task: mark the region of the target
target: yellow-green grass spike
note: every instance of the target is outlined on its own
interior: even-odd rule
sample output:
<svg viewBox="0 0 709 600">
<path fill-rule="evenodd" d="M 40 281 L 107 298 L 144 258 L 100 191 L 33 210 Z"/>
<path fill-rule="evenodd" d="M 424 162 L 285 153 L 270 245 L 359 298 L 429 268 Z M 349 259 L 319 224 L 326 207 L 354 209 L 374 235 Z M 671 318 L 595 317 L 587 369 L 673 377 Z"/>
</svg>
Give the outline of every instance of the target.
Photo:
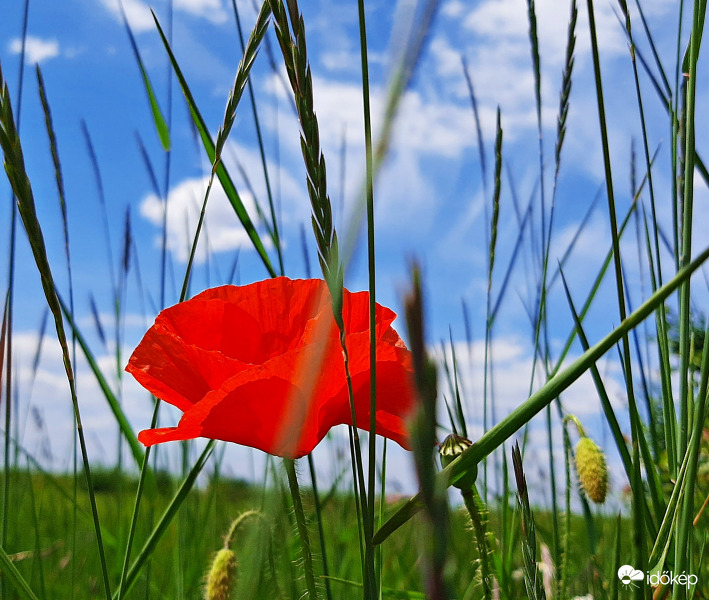
<svg viewBox="0 0 709 600">
<path fill-rule="evenodd" d="M 590 500 L 597 504 L 604 504 L 608 490 L 608 469 L 604 453 L 592 439 L 587 436 L 583 436 L 576 445 L 576 468 L 579 481 L 581 487 Z"/>
<path fill-rule="evenodd" d="M 237 569 L 237 562 L 235 552 L 229 548 L 221 548 L 214 556 L 206 580 L 204 592 L 204 600 L 230 600 L 232 597 L 232 592 Z"/>
</svg>

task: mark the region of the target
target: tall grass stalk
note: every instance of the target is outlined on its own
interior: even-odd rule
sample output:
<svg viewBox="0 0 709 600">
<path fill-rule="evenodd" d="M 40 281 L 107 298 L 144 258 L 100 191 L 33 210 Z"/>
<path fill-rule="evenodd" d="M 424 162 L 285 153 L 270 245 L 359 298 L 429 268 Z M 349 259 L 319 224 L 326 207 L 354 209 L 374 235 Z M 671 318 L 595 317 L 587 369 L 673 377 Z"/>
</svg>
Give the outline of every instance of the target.
<svg viewBox="0 0 709 600">
<path fill-rule="evenodd" d="M 104 589 L 107 599 L 110 598 L 110 586 L 100 524 L 92 482 L 88 456 L 84 436 L 71 361 L 62 318 L 62 311 L 57 297 L 51 269 L 49 264 L 42 230 L 37 217 L 31 185 L 25 170 L 25 165 L 18 133 L 15 123 L 7 84 L 0 69 L 0 145 L 3 149 L 5 170 L 16 198 L 19 213 L 28 236 L 36 264 L 41 277 L 44 294 L 54 318 L 56 331 L 61 350 L 75 416 L 86 480 L 88 486 L 99 555 L 101 563 Z M 6 402 L 10 403 L 9 395 Z"/>
<path fill-rule="evenodd" d="M 4 448 L 4 468 L 2 528 L 0 540 L 0 546 L 6 547 L 8 538 L 8 523 L 10 508 L 10 461 L 9 440 L 11 428 L 11 420 L 13 357 L 13 324 L 16 252 L 16 235 L 17 209 L 13 190 L 10 195 L 10 222 L 8 258 L 8 272 L 7 295 L 3 320 L 3 325 L 7 332 L 6 343 L 0 349 L 0 354 L 4 355 L 6 365 L 4 427 L 5 431 Z M 17 96 L 17 113 L 16 126 L 19 133 L 21 118 L 22 96 L 29 13 L 29 0 L 25 0 L 24 4 L 19 61 Z M 6 591 L 6 585 L 4 579 L 0 583 L 0 591 L 4 595 Z M 0 385 L 1 381 L 2 370 L 0 371 Z M 0 81 L 2 71 L 0 67 Z"/>
<path fill-rule="evenodd" d="M 368 265 L 370 356 L 370 405 L 368 473 L 368 516 L 365 522 L 367 526 L 366 537 L 366 553 L 367 573 L 374 571 L 374 548 L 371 542 L 375 525 L 376 450 L 376 416 L 377 404 L 376 367 L 377 362 L 376 353 L 376 267 L 375 244 L 373 166 L 371 118 L 366 24 L 364 0 L 358 0 L 358 10 L 362 83 L 364 129 L 365 139 L 365 159 L 367 242 Z M 380 583 L 375 572 L 372 600 L 379 597 L 381 593 Z"/>
<path fill-rule="evenodd" d="M 492 200 L 492 214 L 490 224 L 490 228 L 487 277 L 486 306 L 485 354 L 484 358 L 483 385 L 484 394 L 483 405 L 483 429 L 485 433 L 488 429 L 488 424 L 491 415 L 494 425 L 495 416 L 494 411 L 494 396 L 492 388 L 491 358 L 492 326 L 491 320 L 492 300 L 492 284 L 497 236 L 501 190 L 502 148 L 503 132 L 501 124 L 501 112 L 498 106 L 496 121 L 495 160 L 494 185 Z M 488 465 L 486 460 L 483 464 L 483 497 L 486 503 L 488 500 Z M 488 403 L 492 414 L 488 416 Z"/>
<path fill-rule="evenodd" d="M 247 89 L 254 120 L 254 124 L 257 137 L 257 142 L 260 156 L 268 200 L 271 220 L 270 225 L 270 229 L 272 233 L 272 238 L 277 254 L 280 272 L 281 276 L 285 274 L 282 252 L 282 245 L 280 240 L 278 222 L 276 215 L 273 196 L 267 164 L 264 144 L 255 96 L 253 91 L 253 87 L 250 78 L 247 81 Z M 241 22 L 236 0 L 232 0 L 232 6 L 235 18 L 242 54 L 246 55 L 246 49 L 243 36 Z"/>
<path fill-rule="evenodd" d="M 614 250 L 614 261 L 617 297 L 620 319 L 625 320 L 626 314 L 624 290 L 617 222 L 610 154 L 603 93 L 593 1 L 587 0 L 587 5 L 589 16 L 589 27 L 592 49 L 596 93 L 605 173 L 606 189 L 609 211 L 611 233 Z M 635 564 L 646 564 L 646 533 L 644 527 L 642 482 L 639 477 L 640 469 L 637 463 L 634 472 L 635 476 L 630 479 L 633 492 L 634 535 L 636 543 L 634 556 Z M 624 371 L 631 423 L 631 436 L 634 450 L 639 453 L 639 447 L 645 440 L 642 433 L 635 397 L 631 362 L 631 353 L 628 335 L 622 337 L 622 345 L 624 364 Z M 636 593 L 636 599 L 645 595 L 645 582 L 642 581 Z M 653 463 L 646 460 L 646 469 L 653 469 Z M 681 286 L 688 285 L 686 280 Z"/>
</svg>

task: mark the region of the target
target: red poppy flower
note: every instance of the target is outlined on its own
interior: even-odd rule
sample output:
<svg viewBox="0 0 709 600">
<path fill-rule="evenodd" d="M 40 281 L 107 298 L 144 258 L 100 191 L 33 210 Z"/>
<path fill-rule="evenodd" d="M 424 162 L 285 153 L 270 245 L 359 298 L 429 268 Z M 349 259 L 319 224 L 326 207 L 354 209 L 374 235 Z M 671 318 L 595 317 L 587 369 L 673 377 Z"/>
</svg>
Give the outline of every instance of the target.
<svg viewBox="0 0 709 600">
<path fill-rule="evenodd" d="M 154 395 L 184 411 L 178 426 L 141 431 L 138 439 L 147 446 L 167 441 L 205 437 L 248 445 L 278 456 L 299 457 L 311 452 L 333 426 L 352 423 L 342 350 L 327 287 L 323 280 L 293 280 L 281 277 L 240 287 L 225 286 L 207 290 L 192 299 L 162 311 L 132 355 L 126 370 Z M 397 315 L 387 308 L 376 305 L 377 412 L 376 432 L 410 449 L 406 422 L 413 408 L 412 368 L 410 354 L 391 324 Z M 369 357 L 369 293 L 343 291 L 343 317 L 358 427 L 369 429 L 370 378 Z"/>
</svg>

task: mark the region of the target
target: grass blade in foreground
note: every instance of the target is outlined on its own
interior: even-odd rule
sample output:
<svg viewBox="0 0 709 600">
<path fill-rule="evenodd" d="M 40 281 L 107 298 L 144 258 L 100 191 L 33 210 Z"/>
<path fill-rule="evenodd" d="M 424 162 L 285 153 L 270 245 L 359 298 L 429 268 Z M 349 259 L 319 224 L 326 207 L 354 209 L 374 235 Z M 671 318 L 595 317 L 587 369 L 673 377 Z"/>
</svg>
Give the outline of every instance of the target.
<svg viewBox="0 0 709 600">
<path fill-rule="evenodd" d="M 525 585 L 529 600 L 547 600 L 537 564 L 536 556 L 537 546 L 534 519 L 530 508 L 526 480 L 523 469 L 521 452 L 517 442 L 512 451 L 513 464 L 518 491 L 517 495 L 518 507 L 521 515 L 523 566 Z"/>
<path fill-rule="evenodd" d="M 216 442 L 211 439 L 178 490 L 163 514 L 160 520 L 149 537 L 125 578 L 125 593 L 127 594 L 136 582 L 137 578 L 159 541 L 191 490 L 197 478 L 211 455 Z M 113 598 L 118 598 L 118 591 Z"/>
<path fill-rule="evenodd" d="M 526 401 L 486 433 L 457 459 L 437 475 L 437 479 L 449 486 L 463 478 L 466 474 L 476 468 L 478 463 L 513 435 L 572 384 L 625 335 L 645 319 L 696 270 L 709 258 L 709 248 L 707 248 L 632 313 L 613 331 L 583 354 L 573 363 L 550 379 Z M 379 544 L 422 509 L 421 495 L 416 495 L 398 510 L 376 533 L 373 540 L 373 544 Z"/>
<path fill-rule="evenodd" d="M 75 323 L 70 310 L 61 298 L 57 292 L 57 297 L 62 310 L 91 369 L 108 403 L 121 430 L 131 449 L 132 454 L 138 467 L 142 466 L 144 452 L 124 412 L 120 403 L 111 389 L 99 367 L 98 363 L 81 332 Z"/>
<path fill-rule="evenodd" d="M 161 111 L 149 77 L 144 65 L 134 36 L 131 28 L 128 22 L 122 2 L 119 4 L 123 20 L 136 61 L 140 70 L 145 89 L 148 96 L 154 123 L 164 151 L 170 151 L 170 132 Z"/>
<path fill-rule="evenodd" d="M 30 587 L 16 568 L 7 554 L 4 549 L 0 546 L 0 564 L 3 580 L 7 580 L 10 585 L 19 595 L 22 600 L 38 600 L 37 596 L 33 593 Z"/>
<path fill-rule="evenodd" d="M 89 492 L 99 553 L 102 569 L 104 589 L 107 598 L 110 598 L 110 586 L 98 515 L 77 396 L 74 378 L 62 316 L 62 312 L 56 293 L 53 277 L 48 259 L 42 231 L 36 212 L 34 198 L 29 178 L 26 172 L 23 154 L 13 115 L 8 88 L 0 68 L 0 145 L 3 149 L 5 170 L 16 198 L 18 210 L 22 219 L 40 276 L 43 289 L 48 305 L 54 316 L 57 337 L 61 347 L 66 375 L 69 385 L 81 449 L 85 475 Z"/>
<path fill-rule="evenodd" d="M 216 173 L 230 202 L 268 272 L 273 277 L 277 276 L 274 269 L 257 232 L 229 175 L 224 166 L 220 161 L 216 168 Z M 215 163 L 215 146 L 208 129 L 200 113 L 167 39 L 157 19 L 153 13 L 155 22 L 186 100 L 194 123 L 197 129 L 210 162 Z"/>
</svg>

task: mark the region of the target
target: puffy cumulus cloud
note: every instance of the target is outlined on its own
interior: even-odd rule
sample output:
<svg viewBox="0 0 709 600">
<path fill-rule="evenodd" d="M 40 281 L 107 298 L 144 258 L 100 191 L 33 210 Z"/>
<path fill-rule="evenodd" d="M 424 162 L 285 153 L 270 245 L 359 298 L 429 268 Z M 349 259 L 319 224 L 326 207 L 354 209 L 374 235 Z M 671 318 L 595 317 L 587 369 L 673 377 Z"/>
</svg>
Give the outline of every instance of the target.
<svg viewBox="0 0 709 600">
<path fill-rule="evenodd" d="M 434 155 L 446 157 L 456 156 L 475 142 L 474 122 L 469 106 L 433 97 L 425 91 L 411 90 L 406 92 L 401 102 L 395 130 L 394 145 L 398 149 L 414 151 L 423 155 Z M 362 97 L 361 86 L 357 81 L 338 81 L 314 75 L 313 82 L 315 111 L 319 122 L 321 141 L 327 155 L 335 155 L 341 147 L 343 132 L 347 134 L 348 152 L 363 146 L 364 134 Z M 381 128 L 386 99 L 387 89 L 381 86 L 373 85 L 370 90 L 370 100 L 374 137 Z M 267 89 L 281 98 L 285 99 L 285 93 L 278 77 L 273 75 L 267 85 Z M 299 137 L 286 132 L 285 138 L 292 148 L 300 152 Z M 491 116 L 494 125 L 494 112 Z"/>
<path fill-rule="evenodd" d="M 167 247 L 181 262 L 186 262 L 189 256 L 190 247 L 196 230 L 203 201 L 209 178 L 205 176 L 184 180 L 172 189 L 167 200 Z M 252 243 L 218 181 L 215 181 L 208 200 L 203 228 L 196 252 L 196 261 L 204 261 L 210 252 L 220 252 L 250 247 Z M 152 193 L 142 201 L 140 207 L 140 214 L 156 226 L 162 227 L 165 202 Z M 253 198 L 250 194 L 242 192 L 240 196 L 253 223 L 257 215 Z M 160 239 L 156 237 L 156 244 L 160 244 Z"/>
<path fill-rule="evenodd" d="M 167 248 L 182 262 L 187 260 L 196 229 L 209 178 L 205 175 L 183 180 L 171 189 L 167 202 Z M 216 177 L 207 204 L 204 223 L 195 257 L 197 261 L 204 261 L 208 253 L 223 252 L 241 248 L 247 250 L 253 249 L 253 244 L 237 216 L 219 181 Z M 256 151 L 231 143 L 227 147 L 224 161 L 235 183 L 241 199 L 252 222 L 256 227 L 264 246 L 268 249 L 272 246 L 265 227 L 261 224 L 252 190 L 256 194 L 262 211 L 270 223 L 270 214 L 262 174 L 262 165 Z M 286 170 L 269 162 L 268 166 L 272 184 L 279 180 L 282 192 L 278 209 L 279 223 L 286 231 L 281 231 L 282 244 L 293 226 L 310 219 L 304 182 L 299 184 Z M 161 229 L 163 221 L 164 201 L 151 193 L 140 203 L 140 215 Z M 250 178 L 249 186 L 235 177 L 239 171 L 234 164 L 236 157 Z M 156 244 L 161 244 L 161 238 L 157 235 Z"/>
<path fill-rule="evenodd" d="M 18 331 L 13 334 L 13 347 L 15 383 L 19 391 L 18 411 L 16 415 L 19 431 L 19 443 L 47 468 L 62 470 L 69 469 L 75 432 L 71 398 L 61 356 L 61 351 L 55 335 L 47 333 L 41 340 L 36 332 Z M 82 420 L 86 436 L 90 460 L 114 465 L 117 455 L 117 427 L 115 419 L 93 373 L 80 352 L 74 369 Z M 150 421 L 152 408 L 148 393 L 126 377 L 123 382 L 121 397 L 122 407 L 136 431 Z M 118 388 L 116 374 L 115 355 L 111 356 L 112 349 L 101 351 L 95 346 L 96 358 L 114 394 Z M 41 342 L 40 360 L 36 372 L 33 367 L 34 357 Z M 123 348 L 123 356 L 129 356 L 131 348 Z M 126 451 L 126 465 L 132 460 Z"/>
<path fill-rule="evenodd" d="M 129 23 L 134 32 L 150 31 L 155 29 L 155 23 L 150 10 L 150 5 L 142 0 L 100 0 L 104 7 L 118 20 L 122 20 L 121 7 L 121 1 Z M 222 0 L 175 0 L 174 9 L 189 15 L 205 19 L 216 24 L 224 23 L 227 19 L 227 14 Z"/>
<path fill-rule="evenodd" d="M 35 36 L 27 35 L 25 42 L 25 59 L 26 63 L 33 64 L 48 60 L 60 55 L 60 47 L 57 40 L 46 40 Z M 13 38 L 9 44 L 9 50 L 14 54 L 20 54 L 22 50 L 22 40 L 19 38 Z"/>
<path fill-rule="evenodd" d="M 499 46 L 504 42 L 508 42 L 508 55 L 517 58 L 521 52 L 530 57 L 529 21 L 525 3 L 521 0 L 487 0 L 476 6 L 463 17 L 464 27 L 478 37 Z M 569 19 L 570 15 L 569 6 L 556 0 L 536 0 L 535 5 L 538 36 L 541 56 L 548 62 L 558 65 L 564 62 Z M 610 3 L 596 3 L 595 8 L 595 20 L 599 46 L 606 55 L 627 52 L 627 46 L 624 33 L 618 22 Z M 590 50 L 590 40 L 588 36 L 588 16 L 585 10 L 580 9 L 576 30 L 578 40 L 576 51 L 581 54 Z"/>
<path fill-rule="evenodd" d="M 528 397 L 533 367 L 531 346 L 514 337 L 507 336 L 494 339 L 491 344 L 490 354 L 493 358 L 493 377 L 496 417 L 498 421 L 522 404 Z M 455 342 L 456 363 L 459 379 L 466 402 L 464 408 L 471 423 L 482 423 L 482 408 L 484 373 L 484 340 L 475 340 L 471 348 L 464 342 Z M 561 399 L 565 410 L 583 419 L 596 417 L 601 414 L 601 406 L 591 374 L 586 372 L 562 394 Z M 597 363 L 613 406 L 621 411 L 626 404 L 624 389 L 619 379 L 620 371 L 615 361 L 605 359 Z M 452 355 L 448 344 L 445 353 L 438 347 L 433 350 L 442 365 L 445 359 L 452 366 Z M 439 388 L 450 398 L 447 377 L 444 370 L 440 375 Z M 537 364 L 534 389 L 539 389 L 543 381 L 543 367 Z"/>
<path fill-rule="evenodd" d="M 127 19 L 130 26 L 134 32 L 140 32 L 152 30 L 156 27 L 148 4 L 140 0 L 100 0 L 103 5 L 113 16 L 117 20 L 122 21 L 121 2 Z"/>
<path fill-rule="evenodd" d="M 204 18 L 216 24 L 221 24 L 227 20 L 227 14 L 224 8 L 222 0 L 175 0 L 174 6 L 176 10 L 180 10 L 186 13 L 196 16 Z"/>
<path fill-rule="evenodd" d="M 469 92 L 462 74 L 461 55 L 466 57 L 481 112 L 488 112 L 482 118 L 486 137 L 490 136 L 490 113 L 497 105 L 501 107 L 506 142 L 521 132 L 527 132 L 536 127 L 534 88 L 527 7 L 525 0 L 489 0 L 467 5 L 457 0 L 450 0 L 442 6 L 443 27 L 439 28 L 430 45 L 430 67 L 440 78 L 442 90 L 458 99 L 468 98 Z M 610 131 L 618 131 L 621 136 L 629 136 L 629 123 L 636 123 L 633 104 L 626 100 L 634 95 L 631 73 L 622 69 L 630 66 L 628 47 L 624 30 L 616 16 L 616 7 L 611 3 L 596 3 L 595 8 L 596 29 L 605 79 L 623 83 L 618 89 L 607 87 L 605 96 L 621 98 L 608 113 Z M 560 3 L 556 0 L 536 0 L 535 4 L 541 68 L 542 117 L 546 128 L 555 128 L 562 69 L 565 59 L 570 12 L 568 3 Z M 569 122 L 584 129 L 595 125 L 591 135 L 598 138 L 597 121 L 588 118 L 589 110 L 595 110 L 595 91 L 591 66 L 589 26 L 585 4 L 579 3 L 578 20 L 576 26 L 575 65 Z M 651 0 L 642 5 L 651 27 L 660 26 L 673 6 L 669 0 Z M 582 159 L 587 151 L 589 142 L 583 130 L 582 135 L 573 137 L 584 150 L 573 158 Z M 590 164 L 597 173 L 599 161 L 585 161 L 579 164 Z M 667 36 L 659 35 L 654 40 L 661 45 L 667 41 Z M 585 105 L 578 112 L 575 106 L 583 97 Z M 632 15 L 639 23 L 639 17 L 631 6 Z"/>
<path fill-rule="evenodd" d="M 463 152 L 476 145 L 474 121 L 469 106 L 433 99 L 424 91 L 413 90 L 406 93 L 400 106 L 389 156 L 378 177 L 376 197 L 377 227 L 408 247 L 423 233 L 431 228 L 440 209 L 435 183 L 433 162 L 443 160 L 453 163 Z M 330 195 L 337 213 L 341 202 L 340 185 L 342 175 L 340 160 L 344 140 L 345 148 L 345 173 L 344 190 L 346 215 L 350 217 L 362 214 L 350 212 L 362 192 L 364 177 L 364 131 L 361 87 L 355 82 L 346 82 L 315 76 L 313 81 L 315 109 L 318 119 L 322 150 L 327 161 Z M 263 122 L 275 129 L 277 123 L 283 163 L 294 169 L 302 167 L 299 127 L 295 118 L 271 118 L 268 106 Z M 381 128 L 386 90 L 379 85 L 371 88 L 371 110 L 375 140 Z M 275 75 L 267 82 L 267 91 L 277 96 L 284 103 L 288 102 L 282 84 Z M 303 190 L 302 180 L 296 183 Z"/>
</svg>

